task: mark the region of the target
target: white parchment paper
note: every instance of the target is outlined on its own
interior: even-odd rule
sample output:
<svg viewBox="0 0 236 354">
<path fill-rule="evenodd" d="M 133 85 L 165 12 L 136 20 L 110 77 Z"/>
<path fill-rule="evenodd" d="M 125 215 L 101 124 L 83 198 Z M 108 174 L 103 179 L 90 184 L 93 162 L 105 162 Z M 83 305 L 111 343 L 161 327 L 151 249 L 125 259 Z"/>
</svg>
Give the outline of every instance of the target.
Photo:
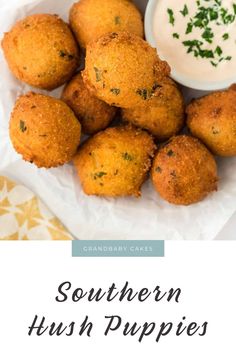
<svg viewBox="0 0 236 354">
<path fill-rule="evenodd" d="M 223 227 L 236 210 L 236 158 L 224 159 L 219 159 L 219 174 L 220 178 L 219 191 L 211 195 L 201 203 L 187 207 L 176 207 L 168 204 L 157 195 L 149 181 L 143 186 L 141 198 L 104 199 L 84 196 L 72 165 L 68 165 L 55 169 L 48 170 L 38 169 L 33 165 L 22 161 L 21 157 L 13 150 L 9 139 L 8 128 L 10 113 L 16 99 L 19 95 L 33 89 L 21 83 L 12 76 L 4 59 L 2 51 L 0 51 L 0 173 L 9 177 L 25 185 L 39 196 L 75 237 L 86 239 L 213 239 Z M 68 19 L 68 11 L 74 0 L 12 0 L 8 1 L 0 0 L 0 38 L 13 25 L 15 21 L 27 15 L 35 13 L 56 13 L 66 20 Z M 60 89 L 49 94 L 55 96 L 60 97 Z M 194 93 L 188 90 L 185 96 L 192 97 Z M 139 5 L 143 8 L 145 2 L 139 1 Z"/>
</svg>

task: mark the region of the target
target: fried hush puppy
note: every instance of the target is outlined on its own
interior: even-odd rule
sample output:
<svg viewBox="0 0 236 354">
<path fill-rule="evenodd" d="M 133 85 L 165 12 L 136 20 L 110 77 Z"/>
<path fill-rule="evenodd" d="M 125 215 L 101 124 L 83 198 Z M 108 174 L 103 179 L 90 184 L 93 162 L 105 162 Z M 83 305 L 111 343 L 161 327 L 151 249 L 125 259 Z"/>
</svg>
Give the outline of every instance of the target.
<svg viewBox="0 0 236 354">
<path fill-rule="evenodd" d="M 160 149 L 155 157 L 151 175 L 154 186 L 161 196 L 170 203 L 178 205 L 188 205 L 199 202 L 206 197 L 209 193 L 217 190 L 217 167 L 214 158 L 204 145 L 197 139 L 189 136 L 178 136 L 171 139 L 169 143 Z"/>
<path fill-rule="evenodd" d="M 126 32 L 119 32 L 117 33 L 109 33 L 88 45 L 86 55 L 86 64 L 85 69 L 82 74 L 85 83 L 94 95 L 108 104 L 124 108 L 129 108 L 141 104 L 152 97 L 159 86 L 159 82 L 169 75 L 170 69 L 167 63 L 159 59 L 155 49 L 151 48 L 150 45 L 141 38 Z"/>
<path fill-rule="evenodd" d="M 57 88 L 71 78 L 78 66 L 79 54 L 78 47 L 74 38 L 67 24 L 56 15 L 45 14 L 31 15 L 16 23 L 10 31 L 4 35 L 2 42 L 2 47 L 10 69 L 15 76 L 20 80 L 32 86 L 43 89 L 51 90 Z"/>
<path fill-rule="evenodd" d="M 82 79 L 81 74 L 77 74 L 68 84 L 64 89 L 62 96 L 62 100 L 67 103 L 69 107 L 73 110 L 80 122 L 82 127 L 82 132 L 85 134 L 92 135 L 102 130 L 106 129 L 113 119 L 116 113 L 117 109 L 108 105 L 91 94 L 84 84 Z"/>
<path fill-rule="evenodd" d="M 214 154 L 225 157 L 236 156 L 236 90 L 234 84 L 230 89 L 223 92 L 215 92 L 209 95 L 193 101 L 187 108 L 187 124 L 192 134 L 202 140 L 205 144 Z"/>
<path fill-rule="evenodd" d="M 127 0 L 81 0 L 74 4 L 71 9 L 69 18 L 71 27 L 78 41 L 82 47 L 86 48 L 87 44 L 96 39 L 110 32 L 123 31 L 130 32 L 138 36 L 143 37 L 144 35 L 142 17 L 139 11 L 131 1 Z"/>
<path fill-rule="evenodd" d="M 47 167 L 45 168 L 55 167 L 71 161 L 77 150 L 80 140 L 81 127 L 79 122 L 70 108 L 63 102 L 57 99 L 39 94 L 31 92 L 19 98 L 16 103 L 10 119 L 10 136 L 13 146 L 18 153 L 22 155 L 24 160 L 31 162 L 40 167 Z"/>
<path fill-rule="evenodd" d="M 84 192 L 88 195 L 92 195 L 108 197 L 134 196 L 139 197 L 141 194 L 140 190 L 142 185 L 146 179 L 148 171 L 151 167 L 151 160 L 155 153 L 156 147 L 151 136 L 147 133 L 132 127 L 113 127 L 99 133 L 88 140 L 80 149 L 77 155 L 74 159 L 74 163 L 80 179 Z"/>
<path fill-rule="evenodd" d="M 156 93 L 151 100 L 145 101 L 143 105 L 136 107 L 122 110 L 122 114 L 123 120 L 131 123 L 139 127 L 148 131 L 160 141 L 164 141 L 177 134 L 182 128 L 184 124 L 184 101 L 182 95 L 174 81 L 170 79 L 167 79 L 162 82 L 160 89 L 156 91 Z"/>
</svg>

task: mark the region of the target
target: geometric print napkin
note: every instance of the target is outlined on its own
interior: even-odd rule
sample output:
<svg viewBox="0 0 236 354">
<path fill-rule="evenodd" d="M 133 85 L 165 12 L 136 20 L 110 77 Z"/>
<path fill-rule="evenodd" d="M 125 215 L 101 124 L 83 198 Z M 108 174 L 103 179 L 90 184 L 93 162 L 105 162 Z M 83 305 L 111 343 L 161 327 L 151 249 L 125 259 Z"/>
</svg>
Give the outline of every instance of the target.
<svg viewBox="0 0 236 354">
<path fill-rule="evenodd" d="M 0 176 L 0 240 L 71 240 L 72 236 L 67 231 L 61 223 L 48 209 L 41 201 L 38 197 L 33 194 L 30 190 L 23 186 L 15 183 L 3 176 Z"/>
</svg>

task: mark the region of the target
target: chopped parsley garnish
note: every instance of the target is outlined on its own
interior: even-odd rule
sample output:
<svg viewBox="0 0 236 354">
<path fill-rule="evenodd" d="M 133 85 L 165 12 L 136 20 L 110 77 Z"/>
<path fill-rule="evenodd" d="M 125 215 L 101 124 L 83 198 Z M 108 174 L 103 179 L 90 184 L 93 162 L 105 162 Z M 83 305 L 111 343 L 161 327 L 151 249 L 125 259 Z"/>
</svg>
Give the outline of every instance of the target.
<svg viewBox="0 0 236 354">
<path fill-rule="evenodd" d="M 68 60 L 70 60 L 74 59 L 74 55 L 73 55 L 62 50 L 59 51 L 59 56 L 62 58 L 64 58 Z"/>
<path fill-rule="evenodd" d="M 20 119 L 20 123 L 19 127 L 20 125 L 20 130 L 24 133 L 27 129 L 26 125 L 25 127 L 25 122 L 21 120 Z"/>
<path fill-rule="evenodd" d="M 179 39 L 180 37 L 178 33 L 173 33 L 173 38 Z"/>
<path fill-rule="evenodd" d="M 173 25 L 174 27 L 175 21 L 174 13 L 172 9 L 168 8 L 167 11 L 167 12 L 169 16 L 169 23 Z"/>
<path fill-rule="evenodd" d="M 159 166 L 154 170 L 158 173 L 162 173 L 162 168 Z"/>
<path fill-rule="evenodd" d="M 188 34 L 192 32 L 193 28 L 193 23 L 189 22 L 187 25 L 186 31 L 185 34 Z"/>
<path fill-rule="evenodd" d="M 211 28 L 209 27 L 207 27 L 204 31 L 202 35 L 202 38 L 206 40 L 208 43 L 212 43 L 213 41 L 214 35 Z"/>
<path fill-rule="evenodd" d="M 191 54 L 198 58 L 210 59 L 209 63 L 216 67 L 222 62 L 231 60 L 233 57 L 225 53 L 219 43 L 216 43 L 216 38 L 213 25 L 222 26 L 228 26 L 236 21 L 236 3 L 233 3 L 231 9 L 225 7 L 222 0 L 214 0 L 213 4 L 208 0 L 195 0 L 197 8 L 195 14 L 190 14 L 188 6 L 185 4 L 183 8 L 179 10 L 182 16 L 186 18 L 185 35 L 189 35 L 189 40 L 182 41 L 182 44 L 187 48 L 187 54 Z M 173 9 L 169 8 L 168 7 L 167 12 L 169 16 L 169 23 L 173 26 L 175 26 L 175 18 Z M 230 37 L 229 33 L 226 32 L 222 34 L 222 40 L 227 41 Z M 180 39 L 182 34 L 175 32 L 171 36 L 176 39 Z M 194 33 L 197 33 L 198 37 L 194 38 Z M 210 43 L 213 46 L 209 46 Z"/>
<path fill-rule="evenodd" d="M 108 174 L 105 172 L 101 172 L 103 171 L 99 172 L 98 172 L 94 174 L 94 178 L 96 181 L 97 178 L 101 178 L 106 175 Z"/>
<path fill-rule="evenodd" d="M 167 153 L 168 156 L 171 157 L 175 154 L 174 153 L 173 150 L 169 150 Z"/>
<path fill-rule="evenodd" d="M 133 160 L 133 156 L 126 152 L 121 154 L 123 155 L 122 156 L 124 160 L 128 161 L 132 161 Z"/>
<path fill-rule="evenodd" d="M 96 67 L 94 67 L 94 69 L 96 77 L 96 82 L 98 82 L 102 80 L 102 71 L 100 70 Z"/>
<path fill-rule="evenodd" d="M 230 34 L 226 33 L 221 37 L 225 40 L 229 39 L 229 35 Z"/>
<path fill-rule="evenodd" d="M 110 91 L 115 95 L 116 95 L 116 96 L 120 94 L 120 89 L 116 88 L 112 88 Z"/>
<path fill-rule="evenodd" d="M 183 10 L 180 11 L 180 12 L 184 17 L 188 15 L 189 13 L 187 5 L 185 3 Z"/>
<path fill-rule="evenodd" d="M 140 89 L 136 90 L 136 92 L 143 100 L 147 100 L 151 98 L 152 97 L 154 93 L 157 88 L 161 87 L 160 85 L 156 84 L 155 84 L 152 89 L 148 89 L 144 88 L 145 89 Z"/>
<path fill-rule="evenodd" d="M 114 20 L 116 25 L 119 25 L 121 23 L 121 19 L 120 16 L 116 16 Z"/>
<path fill-rule="evenodd" d="M 223 52 L 221 48 L 222 47 L 217 46 L 215 52 L 218 56 L 221 56 Z"/>
</svg>

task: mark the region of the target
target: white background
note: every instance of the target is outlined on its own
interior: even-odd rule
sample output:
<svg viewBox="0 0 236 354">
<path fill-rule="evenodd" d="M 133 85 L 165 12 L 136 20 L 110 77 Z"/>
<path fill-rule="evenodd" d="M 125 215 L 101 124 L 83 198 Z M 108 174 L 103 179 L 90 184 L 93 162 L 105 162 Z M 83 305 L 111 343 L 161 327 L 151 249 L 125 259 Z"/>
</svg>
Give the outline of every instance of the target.
<svg viewBox="0 0 236 354">
<path fill-rule="evenodd" d="M 6 354 L 22 353 L 26 354 L 59 353 L 126 353 L 130 352 L 140 354 L 147 350 L 151 353 L 169 354 L 173 353 L 190 354 L 208 353 L 221 354 L 235 354 L 236 350 L 235 322 L 236 314 L 235 300 L 236 296 L 235 270 L 236 266 L 236 242 L 166 242 L 166 258 L 123 258 L 71 258 L 71 242 L 51 242 L 13 243 L 1 243 L 0 250 L 0 352 Z M 145 287 L 152 289 L 158 284 L 163 290 L 180 287 L 182 291 L 179 304 L 162 302 L 157 304 L 150 300 L 143 303 L 112 302 L 88 303 L 84 301 L 80 303 L 57 303 L 54 299 L 57 294 L 57 288 L 60 283 L 67 280 L 71 281 L 74 287 L 81 287 L 85 289 L 102 287 L 106 290 L 114 281 L 120 289 L 127 280 L 134 289 Z M 104 315 L 120 314 L 124 321 L 137 322 L 153 321 L 159 324 L 163 321 L 171 321 L 178 323 L 184 315 L 189 322 L 194 321 L 201 323 L 207 320 L 209 324 L 207 335 L 203 337 L 196 336 L 192 337 L 170 335 L 161 339 L 159 343 L 155 343 L 155 335 L 147 336 L 140 345 L 135 337 L 123 337 L 120 331 L 107 337 L 102 336 L 105 326 Z M 81 321 L 87 314 L 94 323 L 94 327 L 91 338 L 75 336 L 71 337 L 27 336 L 28 327 L 33 320 L 35 314 L 46 317 L 50 322 L 54 321 L 68 323 L 72 321 Z"/>
</svg>

